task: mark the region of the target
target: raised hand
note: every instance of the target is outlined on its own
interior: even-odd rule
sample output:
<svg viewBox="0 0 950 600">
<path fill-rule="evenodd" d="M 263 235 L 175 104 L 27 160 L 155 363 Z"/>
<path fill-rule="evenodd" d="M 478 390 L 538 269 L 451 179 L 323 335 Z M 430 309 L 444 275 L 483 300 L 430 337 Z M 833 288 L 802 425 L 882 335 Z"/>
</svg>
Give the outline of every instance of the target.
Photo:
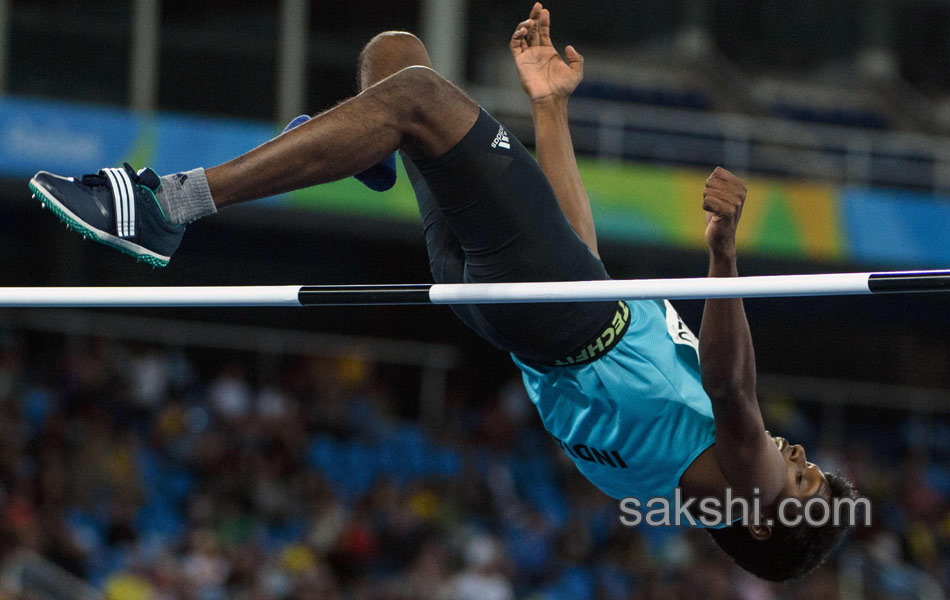
<svg viewBox="0 0 950 600">
<path fill-rule="evenodd" d="M 717 167 L 707 180 L 703 197 L 703 208 L 706 212 L 706 226 L 705 235 L 707 243 L 712 251 L 718 253 L 730 253 L 735 251 L 735 237 L 738 224 L 746 197 L 747 187 L 744 181 L 721 167 Z"/>
<path fill-rule="evenodd" d="M 582 80 L 584 59 L 572 46 L 566 46 L 563 60 L 554 47 L 550 35 L 550 12 L 538 1 L 532 9 L 528 19 L 519 24 L 511 39 L 510 48 L 516 64 L 522 85 L 532 102 L 543 101 L 549 99 L 563 99 L 570 96 Z"/>
</svg>

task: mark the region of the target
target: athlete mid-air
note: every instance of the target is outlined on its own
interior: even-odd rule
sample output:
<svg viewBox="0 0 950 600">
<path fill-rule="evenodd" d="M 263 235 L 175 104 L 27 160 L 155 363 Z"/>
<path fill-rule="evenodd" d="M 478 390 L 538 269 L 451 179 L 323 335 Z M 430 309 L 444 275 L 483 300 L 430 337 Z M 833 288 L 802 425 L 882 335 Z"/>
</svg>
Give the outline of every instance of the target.
<svg viewBox="0 0 950 600">
<path fill-rule="evenodd" d="M 154 265 L 165 266 L 178 245 L 186 224 L 228 206 L 356 175 L 375 190 L 388 188 L 396 176 L 391 156 L 398 149 L 417 196 L 433 277 L 439 284 L 609 279 L 599 256 L 590 205 L 573 155 L 566 101 L 583 77 L 583 58 L 569 45 L 563 61 L 550 40 L 550 14 L 538 2 L 512 35 L 510 47 L 534 115 L 538 160 L 503 126 L 464 93 L 433 70 L 423 42 L 407 32 L 386 32 L 371 39 L 359 58 L 360 94 L 311 119 L 298 118 L 284 134 L 222 165 L 159 177 L 149 168 L 136 173 L 128 165 L 75 179 L 39 172 L 30 183 L 35 195 L 73 229 Z M 783 499 L 852 497 L 851 484 L 808 463 L 803 448 L 767 434 L 757 402 L 753 345 L 740 299 L 707 300 L 699 339 L 690 332 L 668 302 L 644 301 L 457 306 L 454 313 L 486 340 L 512 355 L 546 428 L 592 483 L 614 498 L 673 499 L 678 488 L 683 498 L 724 500 L 730 496 L 760 499 L 763 518 L 774 518 Z M 817 566 L 840 540 L 845 527 L 788 527 L 771 520 L 710 529 L 715 540 L 740 566 L 763 578 L 779 581 L 801 576 Z M 726 170 L 714 170 L 696 207 L 705 211 L 710 277 L 737 277 L 735 235 L 746 197 L 746 184 Z"/>
</svg>

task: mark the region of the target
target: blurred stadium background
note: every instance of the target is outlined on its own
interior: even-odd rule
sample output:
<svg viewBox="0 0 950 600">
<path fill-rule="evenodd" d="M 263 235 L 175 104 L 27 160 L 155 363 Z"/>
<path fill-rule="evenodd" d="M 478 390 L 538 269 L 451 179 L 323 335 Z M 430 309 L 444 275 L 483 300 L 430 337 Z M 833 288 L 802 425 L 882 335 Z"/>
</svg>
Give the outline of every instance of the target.
<svg viewBox="0 0 950 600">
<path fill-rule="evenodd" d="M 700 531 L 620 527 L 617 505 L 583 480 L 542 430 L 509 362 L 438 307 L 296 310 L 0 311 L 0 598 L 21 599 L 581 599 L 938 599 L 950 588 L 950 300 L 943 296 L 750 301 L 747 305 L 761 371 L 760 394 L 769 428 L 807 446 L 810 459 L 848 474 L 874 503 L 873 527 L 858 529 L 827 566 L 792 586 L 768 586 L 734 569 Z M 950 2 L 939 0 L 601 0 L 594 2 L 551 0 L 556 44 L 573 43 L 587 58 L 587 78 L 571 103 L 575 138 L 601 236 L 603 257 L 614 278 L 704 276 L 700 195 L 705 175 L 718 164 L 747 175 L 752 187 L 743 225 L 741 271 L 747 275 L 950 266 Z M 392 192 L 377 196 L 348 181 L 241 207 L 192 225 L 170 268 L 156 272 L 70 234 L 30 200 L 25 180 L 39 169 L 78 174 L 126 161 L 163 172 L 216 164 L 269 138 L 297 113 L 322 111 L 356 91 L 354 65 L 363 43 L 382 29 L 409 29 L 424 38 L 438 67 L 529 143 L 530 114 L 507 51 L 508 36 L 530 8 L 529 0 L 250 1 L 232 0 L 0 0 L 0 270 L 2 285 L 271 284 L 423 282 L 430 279 L 412 194 L 404 179 Z M 677 304 L 692 328 L 698 329 L 701 302 Z"/>
</svg>

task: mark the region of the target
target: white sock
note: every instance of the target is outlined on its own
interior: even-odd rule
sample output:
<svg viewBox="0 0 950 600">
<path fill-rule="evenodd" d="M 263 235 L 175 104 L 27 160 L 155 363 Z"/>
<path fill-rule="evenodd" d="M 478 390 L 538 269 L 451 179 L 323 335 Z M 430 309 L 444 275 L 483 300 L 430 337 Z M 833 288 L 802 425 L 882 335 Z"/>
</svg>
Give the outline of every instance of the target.
<svg viewBox="0 0 950 600">
<path fill-rule="evenodd" d="M 206 216 L 213 214 L 218 211 L 212 199 L 204 168 L 198 168 L 193 170 L 160 177 L 162 184 L 156 196 L 168 222 L 175 225 L 187 224 Z"/>
</svg>

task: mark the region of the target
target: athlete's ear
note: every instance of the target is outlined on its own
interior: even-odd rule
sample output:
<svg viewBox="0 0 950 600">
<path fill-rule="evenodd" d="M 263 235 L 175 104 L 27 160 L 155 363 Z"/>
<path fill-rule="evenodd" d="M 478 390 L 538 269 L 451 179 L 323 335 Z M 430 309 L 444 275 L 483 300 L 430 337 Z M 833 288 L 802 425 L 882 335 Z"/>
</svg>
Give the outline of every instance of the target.
<svg viewBox="0 0 950 600">
<path fill-rule="evenodd" d="M 764 541 L 770 538 L 772 534 L 772 528 L 765 525 L 750 524 L 748 527 L 749 531 L 753 538 L 759 541 Z"/>
</svg>

